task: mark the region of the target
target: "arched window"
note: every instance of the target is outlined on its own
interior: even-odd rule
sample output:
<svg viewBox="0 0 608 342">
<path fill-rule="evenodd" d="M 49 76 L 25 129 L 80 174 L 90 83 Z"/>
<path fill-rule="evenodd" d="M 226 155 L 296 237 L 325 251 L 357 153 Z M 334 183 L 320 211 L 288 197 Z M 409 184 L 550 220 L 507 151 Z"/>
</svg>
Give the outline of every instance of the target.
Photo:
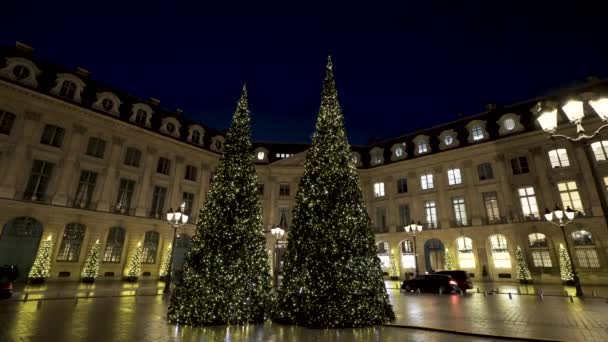
<svg viewBox="0 0 608 342">
<path fill-rule="evenodd" d="M 381 242 L 377 243 L 378 249 L 378 256 L 380 259 L 382 268 L 388 268 L 390 267 L 389 246 L 388 242 Z"/>
<path fill-rule="evenodd" d="M 193 131 L 192 132 L 192 143 L 199 145 L 201 144 L 201 135 L 199 131 L 195 130 Z"/>
<path fill-rule="evenodd" d="M 533 233 L 528 235 L 529 244 L 531 251 L 533 266 L 539 268 L 552 268 L 552 262 L 550 254 L 548 249 L 548 245 L 547 240 L 545 235 L 541 233 Z"/>
<path fill-rule="evenodd" d="M 414 269 L 415 267 L 415 259 L 413 245 L 411 240 L 405 240 L 400 243 L 400 247 L 402 256 L 401 260 L 402 262 L 402 267 L 408 269 Z"/>
<path fill-rule="evenodd" d="M 572 233 L 572 238 L 574 243 L 576 259 L 578 261 L 579 267 L 584 268 L 599 268 L 600 266 L 598 255 L 596 249 L 592 246 L 594 246 L 594 242 L 591 233 L 587 231 L 583 230 L 579 230 Z"/>
<path fill-rule="evenodd" d="M 528 235 L 529 245 L 532 248 L 539 248 L 548 247 L 547 242 L 545 234 L 539 233 L 533 233 Z"/>
<path fill-rule="evenodd" d="M 146 125 L 147 117 L 147 113 L 145 110 L 141 109 L 140 108 L 137 112 L 135 119 L 135 123 L 139 125 L 145 126 Z"/>
<path fill-rule="evenodd" d="M 574 245 L 575 246 L 589 246 L 594 245 L 593 239 L 591 233 L 587 231 L 583 230 L 579 230 L 572 233 L 572 237 Z"/>
<path fill-rule="evenodd" d="M 81 224 L 77 223 L 70 223 L 66 225 L 60 247 L 59 252 L 57 256 L 57 261 L 77 262 L 79 260 L 80 252 L 85 233 L 85 226 Z"/>
<path fill-rule="evenodd" d="M 472 239 L 465 237 L 459 237 L 457 240 L 458 252 L 458 256 L 460 268 L 467 269 L 475 269 L 475 261 L 472 244 Z"/>
<path fill-rule="evenodd" d="M 157 251 L 159 242 L 159 233 L 154 231 L 149 231 L 145 233 L 144 243 L 143 246 L 142 263 L 149 264 L 154 264 L 156 260 Z"/>
<path fill-rule="evenodd" d="M 67 80 L 65 80 L 62 84 L 59 94 L 60 96 L 71 99 L 74 99 L 75 94 L 77 87 L 77 86 L 74 82 Z"/>
<path fill-rule="evenodd" d="M 492 235 L 490 238 L 491 248 L 492 252 L 492 256 L 495 268 L 511 268 L 510 256 L 508 251 L 508 247 L 506 239 L 503 235 L 497 234 L 499 235 Z"/>
<path fill-rule="evenodd" d="M 112 263 L 120 263 L 121 256 L 124 243 L 125 235 L 125 230 L 120 227 L 112 227 L 109 231 L 104 251 L 103 262 Z"/>
</svg>

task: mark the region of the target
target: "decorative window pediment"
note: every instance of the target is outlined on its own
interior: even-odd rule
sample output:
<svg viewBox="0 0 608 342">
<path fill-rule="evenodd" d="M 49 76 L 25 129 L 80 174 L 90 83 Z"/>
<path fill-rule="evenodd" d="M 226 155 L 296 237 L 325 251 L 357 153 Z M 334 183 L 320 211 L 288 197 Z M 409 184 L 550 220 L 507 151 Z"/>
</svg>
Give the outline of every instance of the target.
<svg viewBox="0 0 608 342">
<path fill-rule="evenodd" d="M 254 161 L 258 163 L 267 163 L 268 161 L 268 155 L 269 153 L 267 149 L 263 147 L 259 147 L 255 149 L 254 154 Z"/>
<path fill-rule="evenodd" d="M 110 92 L 104 92 L 100 93 L 97 93 L 97 99 L 95 103 L 91 106 L 95 109 L 109 113 L 115 116 L 119 116 L 119 108 L 122 103 L 118 97 L 114 94 Z"/>
<path fill-rule="evenodd" d="M 354 162 L 356 167 L 360 167 L 363 165 L 362 163 L 360 154 L 357 152 L 353 152 L 355 151 L 351 152 L 351 157 L 353 161 Z"/>
<path fill-rule="evenodd" d="M 181 125 L 179 121 L 175 118 L 173 117 L 167 117 L 162 119 L 162 121 L 160 129 L 162 133 L 170 135 L 179 138 L 180 136 L 180 131 Z"/>
<path fill-rule="evenodd" d="M 203 145 L 203 139 L 205 131 L 204 128 L 197 124 L 195 124 L 188 127 L 188 135 L 187 140 L 191 143 L 198 145 Z"/>
<path fill-rule="evenodd" d="M 81 95 L 84 88 L 86 84 L 80 78 L 72 74 L 66 73 L 62 73 L 57 75 L 56 83 L 55 87 L 51 89 L 51 93 L 74 101 L 80 103 L 81 101 Z"/>
<path fill-rule="evenodd" d="M 425 135 L 418 135 L 413 139 L 414 145 L 415 143 L 414 153 L 416 156 L 425 154 L 431 152 L 431 150 L 429 142 L 429 136 Z"/>
<path fill-rule="evenodd" d="M 520 116 L 516 114 L 512 113 L 508 113 L 501 116 L 497 122 L 500 126 L 499 131 L 500 136 L 511 134 L 517 132 L 523 131 L 525 128 L 520 122 Z"/>
<path fill-rule="evenodd" d="M 213 151 L 218 152 L 222 152 L 224 148 L 225 139 L 224 137 L 220 135 L 217 135 L 212 138 L 211 149 Z"/>
<path fill-rule="evenodd" d="M 132 106 L 132 114 L 130 117 L 129 121 L 137 124 L 142 126 L 150 128 L 151 126 L 151 120 L 153 113 L 152 109 L 146 104 L 142 103 L 137 103 Z"/>
<path fill-rule="evenodd" d="M 486 140 L 490 137 L 486 130 L 486 122 L 481 120 L 474 120 L 465 126 L 469 132 L 468 141 L 470 143 L 474 143 Z"/>
<path fill-rule="evenodd" d="M 382 149 L 378 147 L 375 147 L 370 150 L 371 164 L 373 166 L 380 165 L 384 163 L 384 154 L 383 149 Z"/>
<path fill-rule="evenodd" d="M 406 148 L 406 144 L 407 143 L 403 142 L 402 143 L 398 143 L 393 145 L 391 149 L 391 160 L 395 161 L 396 160 L 401 160 L 406 158 L 407 157 Z"/>
<path fill-rule="evenodd" d="M 441 132 L 439 136 L 439 142 L 440 140 L 439 148 L 440 150 L 444 150 L 456 147 L 459 145 L 459 141 L 457 138 L 457 133 L 453 130 L 449 129 L 451 130 L 446 130 Z"/>
<path fill-rule="evenodd" d="M 6 67 L 0 70 L 0 74 L 6 77 L 24 84 L 34 87 L 38 87 L 37 77 L 41 72 L 35 64 L 31 61 L 27 59 L 20 57 L 6 57 Z"/>
</svg>

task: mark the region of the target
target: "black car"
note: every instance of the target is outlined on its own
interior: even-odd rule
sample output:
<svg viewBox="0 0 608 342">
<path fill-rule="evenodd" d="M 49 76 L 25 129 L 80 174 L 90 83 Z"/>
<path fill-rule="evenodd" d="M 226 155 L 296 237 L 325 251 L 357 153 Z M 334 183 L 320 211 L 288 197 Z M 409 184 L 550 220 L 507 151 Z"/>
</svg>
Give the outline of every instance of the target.
<svg viewBox="0 0 608 342">
<path fill-rule="evenodd" d="M 435 274 L 441 274 L 450 276 L 453 279 L 458 283 L 458 287 L 464 292 L 469 289 L 473 289 L 473 284 L 467 272 L 460 270 L 456 270 L 452 271 L 440 271 Z"/>
<path fill-rule="evenodd" d="M 431 274 L 427 275 L 423 275 L 413 279 L 404 281 L 402 284 L 401 289 L 409 292 L 420 290 L 420 292 L 431 293 L 447 293 L 460 292 L 460 289 L 457 282 L 448 275 L 436 274 Z"/>
<path fill-rule="evenodd" d="M 9 265 L 5 265 L 0 267 L 0 299 L 4 299 L 12 297 L 13 286 L 13 282 L 17 279 L 18 275 L 18 271 L 16 266 Z"/>
</svg>

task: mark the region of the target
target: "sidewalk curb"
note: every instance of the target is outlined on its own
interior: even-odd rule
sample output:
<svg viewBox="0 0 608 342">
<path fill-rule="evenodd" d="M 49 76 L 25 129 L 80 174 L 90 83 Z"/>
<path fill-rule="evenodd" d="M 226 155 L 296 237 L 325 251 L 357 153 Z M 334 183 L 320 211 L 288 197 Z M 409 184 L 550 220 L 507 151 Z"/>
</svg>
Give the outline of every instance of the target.
<svg viewBox="0 0 608 342">
<path fill-rule="evenodd" d="M 566 341 L 550 339 L 527 337 L 506 336 L 502 335 L 494 335 L 456 330 L 413 325 L 395 324 L 386 323 L 381 326 L 389 327 L 407 329 L 413 329 L 430 331 L 448 333 L 476 337 L 500 339 L 506 340 L 523 341 L 555 342 L 566 342 Z"/>
</svg>

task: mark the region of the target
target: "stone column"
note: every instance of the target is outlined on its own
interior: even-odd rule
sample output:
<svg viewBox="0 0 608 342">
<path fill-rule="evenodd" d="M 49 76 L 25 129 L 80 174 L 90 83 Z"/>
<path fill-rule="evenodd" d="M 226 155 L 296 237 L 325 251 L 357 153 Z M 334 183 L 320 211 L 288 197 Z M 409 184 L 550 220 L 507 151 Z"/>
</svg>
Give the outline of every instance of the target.
<svg viewBox="0 0 608 342">
<path fill-rule="evenodd" d="M 64 159 L 61 164 L 62 168 L 58 183 L 57 191 L 53 197 L 52 202 L 53 205 L 67 206 L 71 204 L 68 200 L 70 188 L 70 183 L 73 182 L 75 176 L 74 174 L 78 166 L 78 162 L 80 159 L 81 150 L 80 149 L 84 144 L 84 135 L 87 131 L 85 127 L 74 123 L 73 127 L 73 131 L 70 143 L 65 155 Z"/>
<path fill-rule="evenodd" d="M 175 171 L 172 188 L 171 195 L 170 203 L 169 207 L 179 207 L 183 201 L 183 197 L 181 189 L 181 181 L 184 177 L 185 173 L 184 166 L 184 158 L 180 156 L 176 156 L 176 160 Z"/>
<path fill-rule="evenodd" d="M 110 207 L 115 204 L 114 199 L 110 198 L 118 183 L 118 175 L 117 173 L 121 157 L 122 147 L 124 143 L 124 139 L 120 137 L 112 136 L 112 144 L 108 167 L 104 170 L 105 178 L 102 185 L 102 193 L 97 208 L 98 211 L 110 211 Z"/>
<path fill-rule="evenodd" d="M 144 172 L 143 177 L 141 183 L 139 187 L 139 192 L 137 204 L 135 214 L 137 216 L 148 216 L 148 205 L 150 204 L 150 200 L 149 191 L 152 187 L 151 180 L 152 182 L 152 173 L 155 169 L 154 166 L 154 162 L 157 151 L 154 147 L 147 147 L 146 153 L 147 152 L 143 168 L 144 168 Z"/>
<path fill-rule="evenodd" d="M 26 112 L 19 128 L 16 132 L 16 145 L 7 158 L 8 163 L 8 167 L 2 180 L 0 180 L 0 197 L 14 199 L 21 185 L 18 181 L 24 173 L 26 178 L 31 170 L 28 169 L 27 160 L 27 152 L 31 145 L 35 143 L 34 139 L 37 139 L 40 135 L 41 118 L 42 114 L 34 112 Z"/>
</svg>

